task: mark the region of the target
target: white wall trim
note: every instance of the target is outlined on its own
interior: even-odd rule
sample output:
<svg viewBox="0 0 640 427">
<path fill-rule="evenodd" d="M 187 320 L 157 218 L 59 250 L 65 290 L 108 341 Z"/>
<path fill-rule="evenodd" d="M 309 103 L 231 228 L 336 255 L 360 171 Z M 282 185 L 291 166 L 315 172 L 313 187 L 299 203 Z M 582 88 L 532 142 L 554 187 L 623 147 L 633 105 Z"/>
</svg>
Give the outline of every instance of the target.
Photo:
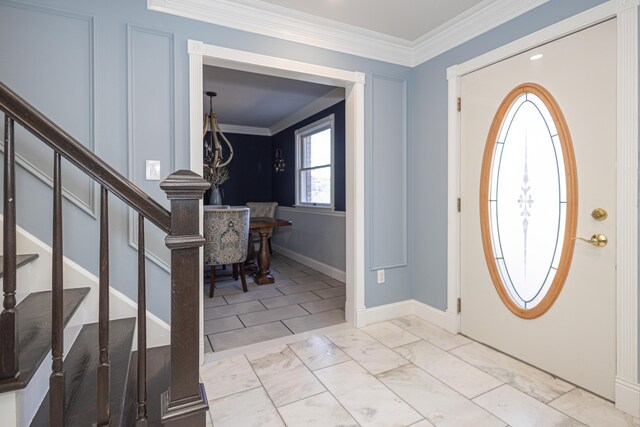
<svg viewBox="0 0 640 427">
<path fill-rule="evenodd" d="M 411 66 L 412 54 L 412 43 L 409 41 L 303 13 L 291 9 L 253 0 L 245 0 L 241 2 L 233 2 L 222 0 L 147 0 L 148 9 L 250 32 L 318 47 L 407 66 Z"/>
<path fill-rule="evenodd" d="M 618 377 L 617 376 L 615 384 L 615 403 L 617 408 L 620 409 L 629 414 L 636 414 L 640 413 L 640 385 L 634 382 L 630 382 Z"/>
<path fill-rule="evenodd" d="M 239 125 L 225 124 L 219 124 L 220 130 L 225 133 L 240 134 L 248 135 L 265 136 L 272 136 L 272 133 L 269 128 Z"/>
<path fill-rule="evenodd" d="M 277 252 L 290 258 L 302 264 L 341 282 L 346 283 L 346 272 L 317 260 L 300 254 L 275 243 L 272 243 L 273 252 Z"/>
<path fill-rule="evenodd" d="M 190 143 L 190 167 L 195 173 L 202 174 L 202 158 L 201 135 L 203 111 L 202 94 L 203 64 L 211 65 L 275 76 L 330 85 L 345 88 L 346 101 L 345 110 L 346 163 L 346 291 L 345 319 L 349 324 L 357 326 L 361 322 L 357 315 L 365 310 L 364 297 L 365 278 L 364 255 L 364 127 L 364 91 L 365 73 L 343 70 L 205 44 L 199 41 L 188 40 L 189 63 Z M 201 341 L 201 362 L 204 358 L 204 342 Z M 202 294 L 200 300 L 200 312 L 202 312 Z M 200 322 L 203 328 L 202 316 Z"/>
<path fill-rule="evenodd" d="M 189 113 L 190 169 L 202 177 L 203 171 L 202 148 L 202 125 L 195 126 L 196 118 L 203 118 L 203 105 L 202 101 L 203 93 L 203 68 L 202 43 L 189 41 L 188 44 L 189 66 Z M 204 325 L 203 316 L 200 316 L 199 327 L 199 360 L 200 364 L 204 363 Z M 199 234 L 203 235 L 203 201 L 199 202 Z M 199 247 L 199 271 L 203 271 L 203 247 Z M 200 292 L 199 303 L 199 313 L 203 313 L 203 296 Z M 199 289 L 203 289 L 204 283 L 204 278 L 202 274 L 199 274 Z M 197 142 L 199 149 L 195 151 L 193 147 Z"/>
<path fill-rule="evenodd" d="M 50 289 L 49 280 L 51 276 L 52 251 L 51 247 L 23 228 L 16 226 L 18 251 L 22 253 L 35 253 L 39 255 L 38 259 L 33 265 L 34 273 L 31 280 L 24 282 L 20 292 L 25 293 L 37 292 Z M 68 257 L 64 256 L 64 289 L 87 287 L 91 289 L 83 304 L 88 304 L 89 310 L 84 318 L 85 323 L 97 322 L 98 318 L 97 310 L 99 282 L 98 277 Z M 170 325 L 152 313 L 147 310 L 147 346 L 154 347 L 168 345 L 170 341 Z M 118 319 L 128 317 L 137 317 L 137 303 L 110 285 L 109 291 L 110 295 L 110 319 Z M 134 336 L 133 350 L 137 349 L 137 342 Z M 0 212 L 0 227 L 3 221 L 3 216 Z"/>
<path fill-rule="evenodd" d="M 640 416 L 640 397 L 637 393 L 639 387 L 633 388 L 636 393 L 635 400 L 628 402 L 621 386 L 627 383 L 638 384 L 638 265 L 638 134 L 638 0 L 616 1 L 619 8 L 617 15 L 617 190 L 617 232 L 616 247 L 617 275 L 616 280 L 617 346 L 616 350 L 617 362 L 616 391 L 623 393 L 620 397 L 616 394 L 616 407 L 636 417 Z"/>
<path fill-rule="evenodd" d="M 517 0 L 501 1 L 485 0 L 474 7 L 461 14 L 439 27 L 419 38 L 415 43 L 412 60 L 413 66 L 419 65 L 484 33 L 525 13 L 549 1 L 550 0 Z"/>
<path fill-rule="evenodd" d="M 413 299 L 387 304 L 366 309 L 364 313 L 364 321 L 362 327 L 371 324 L 410 315 L 414 315 L 418 317 L 450 332 L 456 334 L 458 333 L 456 319 L 451 316 L 446 312 Z"/>
<path fill-rule="evenodd" d="M 363 314 L 363 322 L 360 328 L 371 324 L 389 320 L 413 314 L 413 302 L 416 301 L 411 299 L 369 308 L 366 309 Z"/>
<path fill-rule="evenodd" d="M 637 255 L 638 153 L 638 34 L 637 14 L 638 0 L 612 0 L 461 64 L 450 67 L 446 72 L 449 80 L 448 191 L 448 314 L 457 318 L 459 331 L 459 316 L 456 312 L 456 301 L 460 292 L 460 226 L 456 203 L 460 193 L 460 122 L 457 110 L 457 99 L 460 94 L 460 80 L 461 76 L 611 18 L 617 17 L 617 110 L 617 243 L 616 247 L 617 255 L 617 332 L 616 347 L 617 361 L 616 392 L 615 399 L 617 408 L 636 417 L 640 416 L 640 386 L 638 382 L 638 332 L 637 328 L 638 312 L 637 302 L 638 290 Z"/>
<path fill-rule="evenodd" d="M 407 174 L 402 174 L 402 186 L 395 191 L 401 194 L 401 202 L 395 206 L 396 211 L 396 221 L 402 221 L 400 235 L 403 243 L 401 251 L 397 259 L 386 259 L 379 260 L 374 248 L 385 245 L 385 241 L 378 243 L 378 235 L 375 231 L 377 214 L 376 205 L 377 196 L 372 192 L 368 206 L 370 214 L 369 229 L 369 244 L 370 270 L 388 269 L 406 267 L 408 263 L 409 230 L 407 188 Z M 407 79 L 376 73 L 372 73 L 370 87 L 372 102 L 370 117 L 369 130 L 371 137 L 371 153 L 370 158 L 372 165 L 369 169 L 368 180 L 373 183 L 376 175 L 375 160 L 379 150 L 380 140 L 374 131 L 374 124 L 379 119 L 376 110 L 376 81 L 384 80 L 402 84 L 402 134 L 397 136 L 396 146 L 393 154 L 400 158 L 402 164 L 398 170 L 407 170 L 408 134 L 408 104 Z M 385 158 L 391 154 L 384 152 Z"/>
<path fill-rule="evenodd" d="M 277 209 L 282 212 L 301 213 L 318 215 L 327 216 L 342 217 L 346 217 L 346 211 L 337 211 L 330 209 L 319 208 L 307 207 L 296 207 L 278 206 Z"/>
<path fill-rule="evenodd" d="M 135 134 L 135 107 L 136 103 L 134 87 L 135 83 L 134 72 L 134 59 L 136 55 L 134 37 L 136 33 L 151 35 L 168 39 L 169 43 L 169 60 L 171 67 L 169 71 L 170 117 L 176 118 L 175 103 L 176 94 L 175 75 L 175 38 L 173 33 L 151 28 L 131 24 L 127 24 L 126 30 L 127 44 L 127 77 L 126 81 L 127 93 L 127 148 L 128 152 L 127 177 L 130 181 L 135 182 L 136 165 L 138 161 L 135 154 L 136 139 Z M 138 214 L 132 207 L 128 206 L 128 245 L 137 252 L 138 249 Z M 170 266 L 167 260 L 161 258 L 159 254 L 155 253 L 148 241 L 145 250 L 145 257 L 166 272 L 170 274 Z M 177 133 L 174 119 L 170 123 L 170 158 L 169 171 L 176 171 L 176 146 Z"/>
<path fill-rule="evenodd" d="M 395 37 L 271 4 L 254 0 L 246 0 L 231 2 L 224 0 L 147 0 L 147 9 L 268 36 L 354 55 L 406 66 L 415 66 L 432 58 L 547 2 L 549 0 L 485 0 L 435 29 L 413 41 Z"/>
<path fill-rule="evenodd" d="M 89 138 L 86 148 L 96 154 L 96 122 L 97 112 L 96 89 L 96 54 L 95 17 L 73 12 L 63 9 L 33 4 L 23 4 L 16 2 L 2 3 L 3 6 L 52 15 L 65 18 L 85 21 L 88 26 L 87 36 L 89 61 L 88 65 L 89 83 L 88 105 L 90 112 L 89 116 L 90 120 Z M 64 175 L 62 189 L 63 197 L 91 217 L 97 220 L 97 200 L 96 181 L 83 174 L 82 178 L 88 183 L 88 198 L 84 200 L 69 189 L 64 184 Z M 24 156 L 16 152 L 16 163 L 29 173 L 49 187 L 53 188 L 53 179 L 49 173 L 29 160 Z M 4 153 L 4 142 L 0 140 L 0 152 Z"/>
<path fill-rule="evenodd" d="M 269 129 L 272 136 L 330 107 L 345 99 L 343 88 L 336 88 L 302 108 L 292 115 L 273 125 Z"/>
</svg>

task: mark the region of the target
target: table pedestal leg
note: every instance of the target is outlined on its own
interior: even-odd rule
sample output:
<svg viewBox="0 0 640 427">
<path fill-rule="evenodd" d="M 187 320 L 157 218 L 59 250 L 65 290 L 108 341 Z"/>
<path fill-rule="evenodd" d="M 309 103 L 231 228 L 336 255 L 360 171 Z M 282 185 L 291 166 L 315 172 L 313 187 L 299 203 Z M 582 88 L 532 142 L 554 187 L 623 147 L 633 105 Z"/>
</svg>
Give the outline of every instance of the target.
<svg viewBox="0 0 640 427">
<path fill-rule="evenodd" d="M 253 233 L 249 231 L 248 247 L 247 254 L 247 258 L 244 264 L 244 267 L 246 275 L 251 276 L 257 271 L 258 271 L 257 267 L 255 263 L 255 251 L 253 237 Z"/>
<path fill-rule="evenodd" d="M 268 248 L 268 238 L 271 228 L 259 229 L 260 239 L 260 246 L 258 256 L 258 272 L 254 276 L 254 282 L 260 285 L 271 284 L 275 281 L 273 277 L 270 273 L 270 254 Z"/>
</svg>

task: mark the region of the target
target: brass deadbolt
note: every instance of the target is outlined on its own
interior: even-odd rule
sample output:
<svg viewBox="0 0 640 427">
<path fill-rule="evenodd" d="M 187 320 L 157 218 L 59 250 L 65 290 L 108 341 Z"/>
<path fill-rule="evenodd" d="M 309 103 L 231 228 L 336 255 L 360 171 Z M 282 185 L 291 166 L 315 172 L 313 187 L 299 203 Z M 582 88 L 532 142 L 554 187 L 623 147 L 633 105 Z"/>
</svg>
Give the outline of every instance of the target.
<svg viewBox="0 0 640 427">
<path fill-rule="evenodd" d="M 597 208 L 592 211 L 591 215 L 595 220 L 599 221 L 603 221 L 607 219 L 608 218 L 608 214 L 606 210 L 602 208 Z"/>
</svg>

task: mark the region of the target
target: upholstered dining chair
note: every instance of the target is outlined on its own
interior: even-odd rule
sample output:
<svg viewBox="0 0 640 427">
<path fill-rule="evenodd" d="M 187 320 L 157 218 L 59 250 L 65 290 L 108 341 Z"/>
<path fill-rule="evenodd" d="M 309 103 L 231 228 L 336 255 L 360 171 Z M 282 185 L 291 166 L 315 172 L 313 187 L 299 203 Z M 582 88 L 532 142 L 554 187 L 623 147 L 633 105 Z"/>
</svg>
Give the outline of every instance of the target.
<svg viewBox="0 0 640 427">
<path fill-rule="evenodd" d="M 247 202 L 246 205 L 250 210 L 251 217 L 262 217 L 275 218 L 276 209 L 278 206 L 278 202 Z M 268 236 L 269 251 L 272 253 L 271 238 L 274 230 L 271 230 Z M 259 239 L 255 240 L 259 242 Z"/>
<path fill-rule="evenodd" d="M 210 266 L 211 271 L 209 297 L 213 298 L 215 283 L 215 266 L 220 265 L 232 264 L 238 269 L 244 292 L 248 291 L 244 271 L 244 263 L 247 258 L 250 212 L 248 207 L 222 207 L 204 206 L 204 235 L 205 239 L 204 252 L 204 263 Z"/>
</svg>

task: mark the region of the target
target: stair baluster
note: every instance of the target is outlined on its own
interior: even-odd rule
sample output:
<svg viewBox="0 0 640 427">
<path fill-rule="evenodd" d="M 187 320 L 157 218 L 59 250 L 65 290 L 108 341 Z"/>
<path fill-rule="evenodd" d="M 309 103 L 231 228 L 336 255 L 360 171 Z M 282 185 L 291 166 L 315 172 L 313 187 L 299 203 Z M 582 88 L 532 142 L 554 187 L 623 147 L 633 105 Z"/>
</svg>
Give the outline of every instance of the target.
<svg viewBox="0 0 640 427">
<path fill-rule="evenodd" d="M 4 217 L 3 230 L 4 236 L 3 249 L 4 253 L 3 262 L 4 273 L 3 282 L 3 310 L 0 316 L 0 335 L 2 339 L 0 343 L 0 379 L 6 379 L 15 377 L 19 369 L 18 327 L 17 323 L 16 302 L 16 212 L 15 185 L 15 159 L 14 136 L 14 120 L 5 114 L 4 125 L 4 145 L 5 149 L 4 164 L 4 188 L 3 213 Z"/>
<path fill-rule="evenodd" d="M 61 155 L 54 151 L 53 194 L 53 233 L 52 256 L 52 370 L 50 378 L 50 426 L 64 427 L 65 391 L 65 373 L 63 369 L 64 337 L 63 277 L 63 256 L 62 211 Z"/>
<path fill-rule="evenodd" d="M 100 234 L 100 255 L 99 278 L 99 363 L 97 371 L 97 426 L 108 425 L 110 421 L 110 364 L 108 348 L 109 344 L 109 247 L 108 224 L 108 190 L 102 185 L 101 193 Z"/>
<path fill-rule="evenodd" d="M 4 203 L 3 207 L 4 257 L 3 310 L 0 316 L 0 385 L 19 386 L 16 296 L 16 242 L 14 120 L 26 130 L 54 150 L 53 195 L 52 299 L 51 345 L 52 359 L 48 407 L 42 405 L 42 425 L 61 427 L 65 426 L 65 408 L 67 420 L 77 426 L 78 416 L 73 403 L 66 409 L 64 355 L 63 256 L 62 227 L 62 192 L 61 161 L 63 157 L 101 185 L 99 308 L 98 336 L 99 350 L 97 373 L 97 413 L 95 422 L 101 426 L 121 422 L 120 406 L 111 407 L 111 387 L 120 386 L 116 378 L 111 385 L 109 343 L 109 272 L 108 195 L 109 191 L 139 212 L 139 278 L 138 391 L 137 424 L 147 426 L 155 414 L 148 411 L 147 402 L 146 302 L 144 226 L 145 218 L 167 235 L 166 244 L 171 251 L 171 313 L 170 384 L 161 397 L 161 422 L 166 427 L 205 426 L 208 405 L 204 387 L 199 381 L 199 316 L 197 311 L 200 293 L 198 264 L 199 248 L 205 242 L 199 230 L 201 224 L 199 201 L 210 184 L 191 171 L 181 170 L 170 175 L 161 185 L 171 203 L 170 212 L 23 99 L 0 81 L 0 111 L 5 113 Z M 113 345 L 120 343 L 117 338 L 125 339 L 121 329 L 132 328 L 131 320 L 123 319 L 114 322 Z M 123 363 L 121 348 L 113 349 L 114 367 Z M 95 421 L 83 418 L 82 423 L 90 424 Z M 69 397 L 77 403 L 78 395 Z"/>
<path fill-rule="evenodd" d="M 147 410 L 146 365 L 147 356 L 146 321 L 146 283 L 145 260 L 144 216 L 139 213 L 138 230 L 138 338 L 137 342 L 138 346 L 137 373 L 137 396 L 138 400 L 137 421 L 138 426 L 148 426 Z"/>
</svg>

